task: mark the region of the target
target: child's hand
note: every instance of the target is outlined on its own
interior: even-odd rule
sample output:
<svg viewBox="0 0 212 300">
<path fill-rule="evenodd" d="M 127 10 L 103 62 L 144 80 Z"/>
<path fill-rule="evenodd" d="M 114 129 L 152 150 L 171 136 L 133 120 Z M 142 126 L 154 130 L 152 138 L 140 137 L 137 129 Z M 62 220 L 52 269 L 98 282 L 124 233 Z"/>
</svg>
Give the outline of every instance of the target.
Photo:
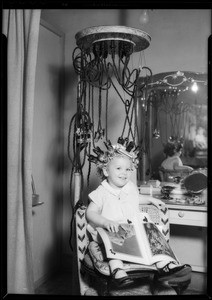
<svg viewBox="0 0 212 300">
<path fill-rule="evenodd" d="M 110 232 L 118 232 L 119 228 L 119 223 L 112 221 L 108 220 L 103 224 L 104 225 L 102 226 Z"/>
<path fill-rule="evenodd" d="M 165 205 L 164 202 L 159 199 L 154 198 L 150 200 L 150 202 L 159 208 Z"/>
</svg>

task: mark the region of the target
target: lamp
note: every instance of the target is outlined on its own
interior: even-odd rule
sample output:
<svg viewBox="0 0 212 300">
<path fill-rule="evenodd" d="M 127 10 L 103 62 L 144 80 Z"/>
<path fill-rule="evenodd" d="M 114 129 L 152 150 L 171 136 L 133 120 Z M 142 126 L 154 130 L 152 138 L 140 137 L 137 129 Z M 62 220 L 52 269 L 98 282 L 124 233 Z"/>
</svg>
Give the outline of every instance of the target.
<svg viewBox="0 0 212 300">
<path fill-rule="evenodd" d="M 195 80 L 192 86 L 191 85 L 191 90 L 195 93 L 197 93 L 198 89 L 199 89 L 196 81 Z"/>
<path fill-rule="evenodd" d="M 149 17 L 147 8 L 146 10 L 145 8 L 140 16 L 139 21 L 141 24 L 145 24 L 149 22 Z"/>
<path fill-rule="evenodd" d="M 179 71 L 178 71 L 174 73 L 172 72 L 160 73 L 153 76 L 153 80 L 156 79 L 155 81 L 148 83 L 148 85 L 151 90 L 157 88 L 164 89 L 164 91 L 166 91 L 168 87 L 170 92 L 170 90 L 175 90 L 178 92 L 183 92 L 187 91 L 191 83 L 192 83 L 191 88 L 192 91 L 196 93 L 197 92 L 199 88 L 197 84 L 198 83 L 202 84 L 203 85 L 207 85 L 207 81 L 205 77 L 206 77 L 204 73 L 199 73 L 184 71 L 185 72 Z"/>
</svg>

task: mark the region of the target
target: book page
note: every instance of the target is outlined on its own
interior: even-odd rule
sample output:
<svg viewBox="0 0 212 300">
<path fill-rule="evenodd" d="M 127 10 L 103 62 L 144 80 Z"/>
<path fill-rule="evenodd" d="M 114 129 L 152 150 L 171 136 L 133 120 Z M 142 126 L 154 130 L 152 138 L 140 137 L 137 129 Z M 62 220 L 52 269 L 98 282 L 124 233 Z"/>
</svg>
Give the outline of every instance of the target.
<svg viewBox="0 0 212 300">
<path fill-rule="evenodd" d="M 152 260 L 154 263 L 164 258 L 173 258 L 173 260 L 177 260 L 176 256 L 174 254 L 170 246 L 166 240 L 163 235 L 159 230 L 155 224 L 151 223 L 144 223 L 143 226 L 145 230 L 149 245 L 152 258 Z"/>
<path fill-rule="evenodd" d="M 171 258 L 171 260 L 177 260 L 171 248 L 167 242 L 165 238 L 154 223 L 144 223 L 138 219 L 134 219 L 128 223 L 120 224 L 118 233 L 113 233 L 106 230 L 102 228 L 97 228 L 97 232 L 98 231 L 104 243 L 107 257 L 113 259 L 118 259 L 129 262 L 133 263 L 137 263 L 147 265 L 151 265 L 155 263 L 164 259 L 166 260 Z"/>
<path fill-rule="evenodd" d="M 122 223 L 119 227 L 119 231 L 116 233 L 109 232 L 101 228 L 97 228 L 97 232 L 98 231 L 105 245 L 106 253 L 108 258 L 117 259 L 136 263 L 147 264 L 148 260 L 148 257 L 145 250 L 141 244 L 139 243 L 135 228 L 135 224 L 132 223 L 128 224 Z"/>
</svg>

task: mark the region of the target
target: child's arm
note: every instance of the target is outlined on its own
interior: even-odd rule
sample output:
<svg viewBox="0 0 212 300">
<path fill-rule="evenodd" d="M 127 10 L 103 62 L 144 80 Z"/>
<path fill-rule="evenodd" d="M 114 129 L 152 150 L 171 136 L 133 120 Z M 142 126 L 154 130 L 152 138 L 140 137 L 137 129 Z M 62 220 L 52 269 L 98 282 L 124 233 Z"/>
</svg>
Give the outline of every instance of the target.
<svg viewBox="0 0 212 300">
<path fill-rule="evenodd" d="M 164 206 L 164 202 L 162 200 L 155 198 L 151 197 L 153 198 L 149 199 L 149 204 L 152 204 L 158 207 L 159 208 L 161 207 L 159 206 Z"/>
<path fill-rule="evenodd" d="M 162 200 L 148 196 L 143 195 L 139 197 L 139 203 L 142 204 L 152 204 L 158 207 L 158 208 L 162 205 L 164 205 L 164 202 Z"/>
<path fill-rule="evenodd" d="M 101 227 L 106 229 L 111 232 L 118 232 L 119 223 L 109 220 L 104 217 L 100 215 L 98 207 L 94 202 L 90 202 L 86 211 L 86 217 L 88 221 L 92 223 L 97 227 Z"/>
<path fill-rule="evenodd" d="M 177 171 L 184 171 L 182 170 L 191 171 L 189 172 L 193 171 L 193 168 L 189 166 L 185 165 L 184 166 L 180 158 L 178 157 L 174 163 L 173 165 L 173 169 Z"/>
<path fill-rule="evenodd" d="M 176 171 L 184 171 L 182 170 L 191 171 L 189 172 L 193 171 L 193 168 L 189 166 L 185 165 L 180 166 L 176 165 L 174 167 L 175 172 Z"/>
</svg>

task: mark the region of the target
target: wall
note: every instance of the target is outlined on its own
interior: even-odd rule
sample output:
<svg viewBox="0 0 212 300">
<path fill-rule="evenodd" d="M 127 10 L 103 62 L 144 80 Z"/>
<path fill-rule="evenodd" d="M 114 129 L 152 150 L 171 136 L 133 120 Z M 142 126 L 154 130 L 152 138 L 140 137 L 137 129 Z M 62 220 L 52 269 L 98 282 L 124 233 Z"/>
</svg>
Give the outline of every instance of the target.
<svg viewBox="0 0 212 300">
<path fill-rule="evenodd" d="M 182 71 L 207 72 L 207 40 L 211 32 L 211 11 L 202 9 L 163 9 L 149 10 L 149 22 L 146 24 L 141 26 L 138 21 L 139 21 L 140 10 L 129 10 L 126 26 L 140 28 L 149 34 L 152 38 L 151 44 L 145 52 L 145 58 L 147 66 L 149 66 L 154 74 L 162 72 L 175 71 L 181 70 Z"/>
<path fill-rule="evenodd" d="M 39 196 L 39 200 L 44 203 L 38 206 L 34 206 L 32 210 L 33 220 L 33 247 L 34 279 L 37 286 L 43 279 L 54 271 L 60 265 L 60 261 L 62 229 L 62 204 L 63 206 L 61 171 L 63 167 L 63 145 L 61 137 L 61 118 L 60 114 L 63 103 L 63 99 L 60 92 L 61 78 L 61 69 L 63 64 L 62 57 L 63 52 L 62 41 L 62 35 L 57 34 L 43 22 L 40 26 L 37 63 L 36 75 L 35 94 L 33 130 L 33 141 L 32 168 L 36 191 Z"/>
</svg>

